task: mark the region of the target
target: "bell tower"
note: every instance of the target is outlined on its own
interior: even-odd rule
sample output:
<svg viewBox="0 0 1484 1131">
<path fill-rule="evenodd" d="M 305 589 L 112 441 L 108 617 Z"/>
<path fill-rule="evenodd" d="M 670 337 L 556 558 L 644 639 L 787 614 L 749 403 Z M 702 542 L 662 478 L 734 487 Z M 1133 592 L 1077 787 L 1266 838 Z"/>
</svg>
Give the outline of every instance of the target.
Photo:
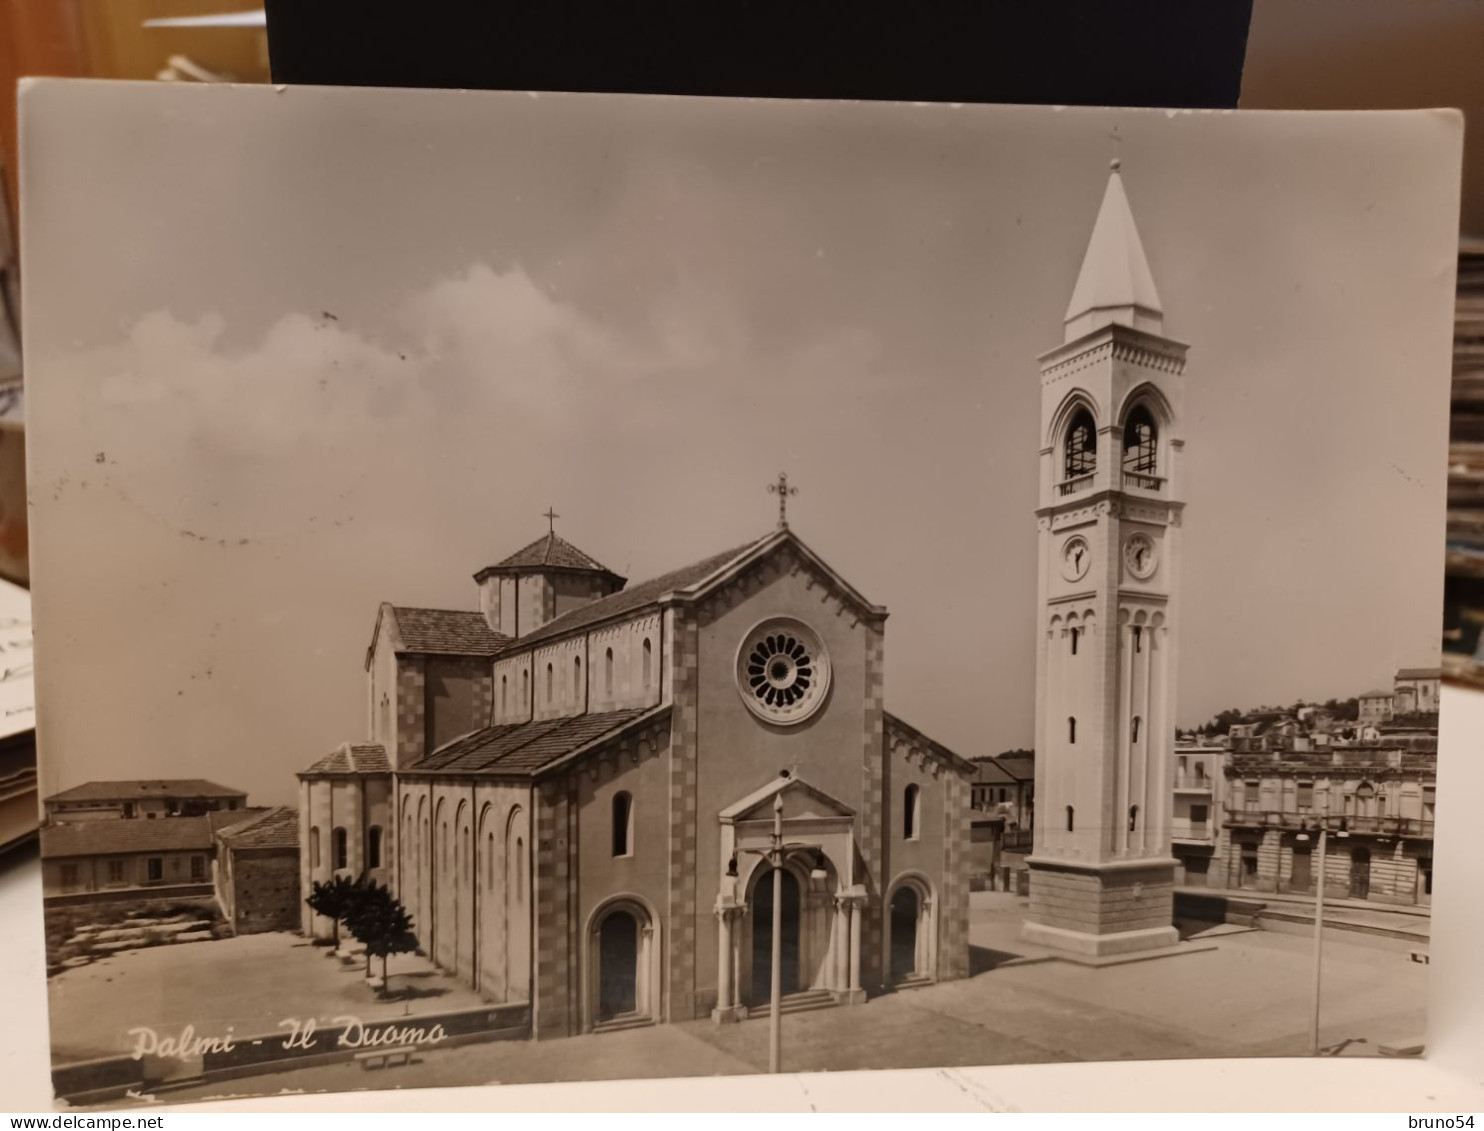
<svg viewBox="0 0 1484 1131">
<path fill-rule="evenodd" d="M 1064 343 L 1040 357 L 1041 399 L 1036 752 L 1036 816 L 1026 937 L 1044 946 L 1091 956 L 1117 955 L 1175 944 L 1170 816 L 1179 594 L 1183 376 L 1186 346 L 1164 336 L 1161 305 L 1115 160 L 1065 319 Z"/>
</svg>

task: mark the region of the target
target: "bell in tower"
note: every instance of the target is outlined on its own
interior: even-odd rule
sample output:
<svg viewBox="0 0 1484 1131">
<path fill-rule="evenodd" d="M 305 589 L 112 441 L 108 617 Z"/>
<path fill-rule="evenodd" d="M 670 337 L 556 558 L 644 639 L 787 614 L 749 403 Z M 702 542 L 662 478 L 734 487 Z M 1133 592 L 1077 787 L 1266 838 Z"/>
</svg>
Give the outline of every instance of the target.
<svg viewBox="0 0 1484 1131">
<path fill-rule="evenodd" d="M 1164 336 L 1162 307 L 1115 160 L 1065 319 L 1064 343 L 1041 357 L 1041 397 L 1036 756 L 1037 821 L 1030 869 L 1030 913 L 1023 933 L 1040 945 L 1097 958 L 1175 945 L 1170 813 L 1177 650 L 1184 345 Z"/>
</svg>

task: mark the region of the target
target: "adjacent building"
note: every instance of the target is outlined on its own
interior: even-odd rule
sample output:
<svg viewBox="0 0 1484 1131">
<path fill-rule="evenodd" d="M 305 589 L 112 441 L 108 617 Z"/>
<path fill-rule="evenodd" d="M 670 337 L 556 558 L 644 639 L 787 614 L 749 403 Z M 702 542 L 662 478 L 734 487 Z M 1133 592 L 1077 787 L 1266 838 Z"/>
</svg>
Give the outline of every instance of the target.
<svg viewBox="0 0 1484 1131">
<path fill-rule="evenodd" d="M 212 866 L 215 855 L 215 830 L 254 815 L 252 810 L 234 810 L 189 817 L 154 820 L 83 820 L 43 825 L 40 831 L 44 894 L 49 901 L 94 902 L 209 896 L 214 892 Z"/>
<path fill-rule="evenodd" d="M 1223 819 L 1229 840 L 1222 865 L 1223 886 L 1254 891 L 1310 893 L 1315 889 L 1318 830 L 1329 830 L 1325 883 L 1330 896 L 1403 904 L 1429 904 L 1431 895 L 1437 748 L 1436 729 L 1387 726 L 1371 741 L 1317 745 L 1303 737 L 1280 744 L 1235 740 L 1228 758 Z"/>
<path fill-rule="evenodd" d="M 1172 851 L 1177 862 L 1176 884 L 1195 887 L 1222 886 L 1222 870 L 1224 863 L 1222 824 L 1225 793 L 1225 760 L 1229 752 L 1225 746 L 1194 743 L 1177 743 L 1174 748 L 1174 760 L 1171 831 Z"/>
<path fill-rule="evenodd" d="M 246 807 L 247 793 L 200 779 L 156 779 L 129 781 L 89 782 L 50 796 L 44 802 L 47 823 L 55 823 L 103 820 L 191 817 L 219 811 L 235 811 Z"/>
<path fill-rule="evenodd" d="M 216 830 L 214 880 L 216 897 L 227 922 L 238 935 L 280 930 L 298 930 L 301 920 L 301 903 L 298 811 L 294 808 L 276 806 Z"/>
</svg>

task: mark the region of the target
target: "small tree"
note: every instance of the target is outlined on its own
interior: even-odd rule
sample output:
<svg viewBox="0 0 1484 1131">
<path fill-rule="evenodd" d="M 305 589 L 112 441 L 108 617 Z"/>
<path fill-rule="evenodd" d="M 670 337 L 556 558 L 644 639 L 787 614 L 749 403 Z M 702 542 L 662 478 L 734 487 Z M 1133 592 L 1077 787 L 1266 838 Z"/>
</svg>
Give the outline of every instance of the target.
<svg viewBox="0 0 1484 1131">
<path fill-rule="evenodd" d="M 371 956 L 379 956 L 382 962 L 382 983 L 379 993 L 384 997 L 387 989 L 387 960 L 390 955 L 417 950 L 418 942 L 412 930 L 413 921 L 406 909 L 390 892 L 388 888 L 371 880 L 359 890 L 346 921 L 348 931 L 364 946 L 367 958 L 366 970 L 369 976 Z"/>
<path fill-rule="evenodd" d="M 354 907 L 364 886 L 363 881 L 359 879 L 353 881 L 344 875 L 337 875 L 327 882 L 313 881 L 310 895 L 304 900 L 313 912 L 332 919 L 334 944 L 338 948 L 340 941 L 340 927 Z"/>
</svg>

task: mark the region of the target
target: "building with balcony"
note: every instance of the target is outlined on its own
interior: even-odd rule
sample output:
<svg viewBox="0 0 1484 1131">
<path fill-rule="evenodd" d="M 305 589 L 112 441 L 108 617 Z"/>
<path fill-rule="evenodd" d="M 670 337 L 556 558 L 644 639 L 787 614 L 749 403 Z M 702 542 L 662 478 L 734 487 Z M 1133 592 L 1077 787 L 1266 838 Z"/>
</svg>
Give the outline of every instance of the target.
<svg viewBox="0 0 1484 1131">
<path fill-rule="evenodd" d="M 1431 727 L 1382 727 L 1376 741 L 1316 747 L 1305 740 L 1278 744 L 1250 739 L 1235 739 L 1224 770 L 1225 792 L 1221 886 L 1255 891 L 1310 893 L 1315 889 L 1317 834 L 1321 828 L 1329 830 L 1326 870 L 1327 891 L 1334 896 L 1398 904 L 1430 903 L 1437 746 L 1435 716 Z"/>
<path fill-rule="evenodd" d="M 1221 817 L 1225 791 L 1223 764 L 1228 752 L 1224 746 L 1178 742 L 1174 749 L 1173 792 L 1171 839 L 1173 855 L 1177 861 L 1176 884 L 1187 886 L 1221 886 L 1224 855 L 1223 825 Z"/>
</svg>

